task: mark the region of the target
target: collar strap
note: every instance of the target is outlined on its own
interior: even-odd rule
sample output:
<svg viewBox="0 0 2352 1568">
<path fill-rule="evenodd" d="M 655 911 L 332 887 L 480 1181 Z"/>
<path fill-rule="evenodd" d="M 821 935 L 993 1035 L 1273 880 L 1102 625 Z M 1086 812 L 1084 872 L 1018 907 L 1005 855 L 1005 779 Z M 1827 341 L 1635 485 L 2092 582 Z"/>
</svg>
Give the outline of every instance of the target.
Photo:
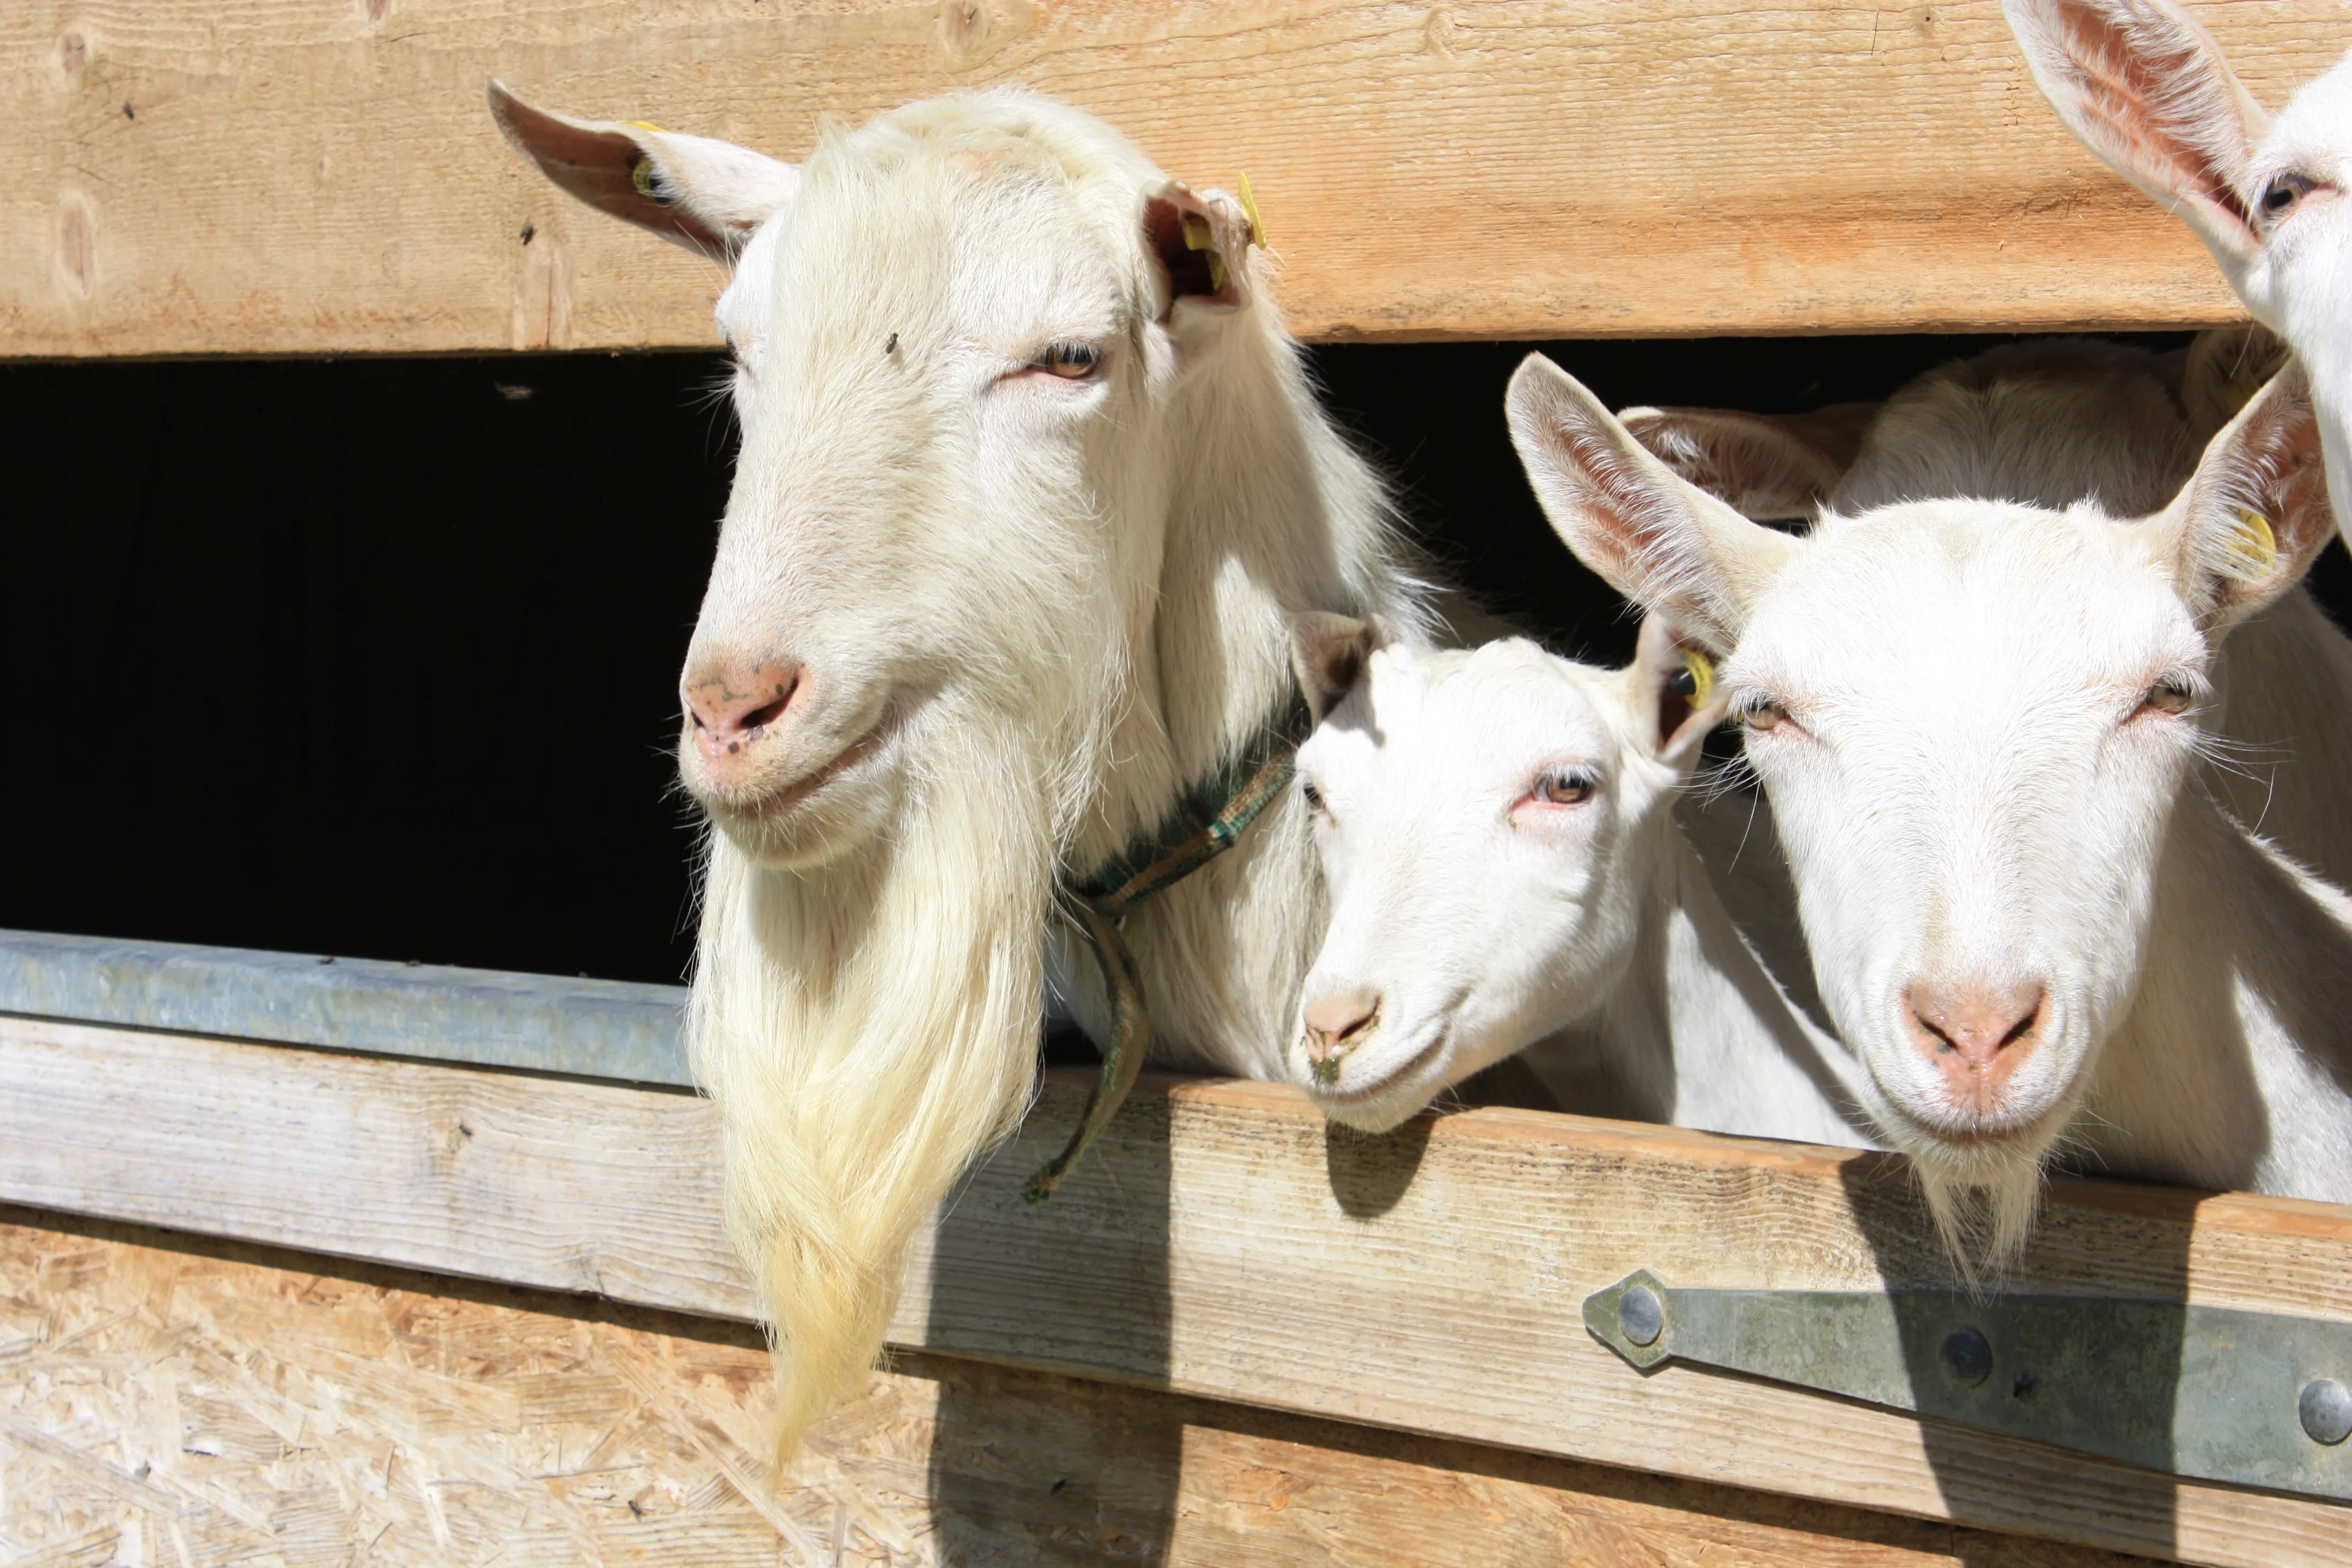
<svg viewBox="0 0 2352 1568">
<path fill-rule="evenodd" d="M 1023 1191 L 1024 1203 L 1043 1204 L 1116 1114 L 1139 1073 L 1150 1046 L 1150 1021 L 1138 966 L 1118 929 L 1124 915 L 1224 852 L 1291 781 L 1296 750 L 1313 725 L 1305 700 L 1294 690 L 1278 718 L 1264 726 L 1214 775 L 1188 789 L 1158 827 L 1102 864 L 1085 882 L 1065 891 L 1065 913 L 1088 945 L 1102 974 L 1110 1008 L 1110 1033 L 1100 1071 L 1076 1128 L 1063 1152 L 1039 1170 Z"/>
<path fill-rule="evenodd" d="M 1313 726 L 1306 702 L 1294 690 L 1281 713 L 1263 726 L 1212 776 L 1188 787 L 1154 831 L 1135 840 L 1103 863 L 1075 890 L 1117 918 L 1165 889 L 1232 847 L 1250 823 L 1290 782 L 1295 752 Z"/>
</svg>

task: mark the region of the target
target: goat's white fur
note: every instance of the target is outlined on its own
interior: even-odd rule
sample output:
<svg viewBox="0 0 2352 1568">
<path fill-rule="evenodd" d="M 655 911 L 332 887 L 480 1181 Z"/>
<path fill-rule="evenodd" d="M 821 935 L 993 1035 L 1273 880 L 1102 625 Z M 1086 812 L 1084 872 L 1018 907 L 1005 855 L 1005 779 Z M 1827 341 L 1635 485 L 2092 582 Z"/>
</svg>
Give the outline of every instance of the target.
<svg viewBox="0 0 2352 1568">
<path fill-rule="evenodd" d="M 1307 608 L 1379 613 L 1410 640 L 1423 636 L 1420 592 L 1401 566 L 1381 485 L 1315 406 L 1297 348 L 1265 298 L 1266 268 L 1238 202 L 1177 184 L 1101 121 L 1036 96 L 998 89 L 925 100 L 824 139 L 797 173 L 715 143 L 503 110 L 534 156 L 532 124 L 553 123 L 551 175 L 616 214 L 689 242 L 707 234 L 737 256 L 718 314 L 738 353 L 742 450 L 688 670 L 772 659 L 808 672 L 751 787 L 713 788 L 682 745 L 686 778 L 714 819 L 688 1031 L 698 1073 L 724 1113 L 731 1229 L 757 1271 L 779 1333 L 781 1440 L 787 1448 L 878 1351 L 912 1237 L 956 1177 L 1018 1114 L 1030 1089 L 1055 877 L 1082 874 L 1157 821 L 1286 701 L 1291 616 Z M 1228 854 L 1131 917 L 1126 928 L 1150 994 L 1155 1059 L 1261 1078 L 1285 1076 L 1295 994 L 1322 928 L 1320 888 L 1304 814 L 1286 798 Z M 1216 293 L 1176 297 L 1161 244 L 1179 214 L 1203 224 L 1227 270 Z M 1031 368 L 1053 342 L 1096 346 L 1100 372 L 1068 380 Z M 1098 1026 L 1105 1004 L 1087 959 L 1067 963 L 1075 1013 Z M 744 230 L 744 190 L 773 192 L 776 205 Z"/>
<path fill-rule="evenodd" d="M 1717 605 L 1730 658 L 1721 671 L 1735 712 L 1788 716 L 1748 736 L 1792 871 L 1822 998 L 1839 1035 L 1866 1065 L 1866 1106 L 1892 1142 L 1910 1154 L 1955 1246 L 1997 1262 L 2022 1241 L 2044 1157 L 2058 1148 L 2122 1173 L 2336 1200 L 2352 1199 L 2352 913 L 2342 896 L 2273 854 L 2210 801 L 2194 776 L 2201 742 L 2191 718 L 2143 700 L 2165 680 L 2198 689 L 2224 633 L 2293 585 L 2333 531 L 2307 392 L 2291 366 L 2214 439 L 2187 487 L 2158 517 L 2122 523 L 2087 502 L 2057 512 L 2012 502 L 1938 500 L 1826 515 L 1804 541 L 1759 527 L 1659 465 L 1582 387 L 1537 356 L 1513 380 L 1513 434 L 1556 528 L 1580 556 L 1639 603 Z M 1905 1014 L 1915 984 L 2035 981 L 2047 1001 L 1990 1109 L 1962 1108 L 1910 1035 Z M 2246 544 L 2244 510 L 2269 518 L 2279 547 L 2268 555 Z"/>
<path fill-rule="evenodd" d="M 1812 515 L 1824 506 L 1848 516 L 1901 501 L 1969 497 L 2013 500 L 2053 510 L 2091 500 L 2114 517 L 2158 512 L 2189 478 L 2200 448 L 2284 363 L 2284 348 L 2263 328 L 2248 327 L 2202 332 L 2187 351 L 2163 354 L 2098 341 L 2060 339 L 2002 347 L 1921 374 L 1877 408 L 1850 451 L 1841 452 L 1821 437 L 1822 416 L 1776 418 L 1722 410 L 1632 408 L 1618 414 L 1626 427 L 1679 474 L 1758 520 Z M 2215 692 L 2205 711 L 2222 743 L 2205 781 L 2242 822 L 2331 882 L 2352 887 L 2352 644 L 2300 586 L 2233 632 L 2213 668 Z M 1823 412 L 1851 423 L 1852 405 Z"/>
<path fill-rule="evenodd" d="M 1850 1055 L 1793 1009 L 1738 931 L 1675 819 L 1677 799 L 1706 731 L 1723 717 L 1719 700 L 1694 714 L 1665 690 L 1684 659 L 1670 627 L 1654 616 L 1645 623 L 1634 664 L 1614 671 L 1562 660 L 1519 638 L 1444 653 L 1388 646 L 1358 661 L 1297 762 L 1302 789 L 1315 792 L 1317 833 L 1332 903 L 1330 928 L 1302 993 L 1302 1026 L 1318 1005 L 1364 1013 L 1374 1019 L 1310 1092 L 1332 1119 L 1374 1131 L 1395 1126 L 1448 1087 L 1516 1052 L 1566 1110 L 1826 1143 L 1866 1142 Z M 1545 800 L 1537 787 L 1548 777 L 1576 781 L 1590 795 L 1575 805 Z"/>
<path fill-rule="evenodd" d="M 2248 310 L 2287 342 L 2304 364 L 2318 416 L 2339 526 L 2352 531 L 2352 55 L 2299 89 L 2274 120 L 2252 98 L 2210 36 L 2174 0 L 2003 0 L 2003 7 L 2037 83 L 2064 122 L 2098 157 L 2184 219 L 2204 242 Z M 2284 211 L 2267 211 L 2264 195 L 2282 180 L 2308 183 L 2309 189 Z"/>
</svg>

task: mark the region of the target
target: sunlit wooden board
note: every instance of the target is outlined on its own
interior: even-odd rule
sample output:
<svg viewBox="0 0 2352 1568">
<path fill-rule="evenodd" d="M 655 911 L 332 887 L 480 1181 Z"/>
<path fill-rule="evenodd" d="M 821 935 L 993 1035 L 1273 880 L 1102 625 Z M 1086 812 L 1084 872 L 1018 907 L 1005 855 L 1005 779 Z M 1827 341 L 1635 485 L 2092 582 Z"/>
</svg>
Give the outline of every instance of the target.
<svg viewBox="0 0 2352 1568">
<path fill-rule="evenodd" d="M 1811 332 L 2207 324 L 2238 314 L 2210 261 L 2182 227 L 2078 149 L 2035 91 L 1994 5 L 1491 0 L 1434 5 L 1358 0 L 972 0 L 896 5 L 869 0 L 31 0 L 0 8 L 0 116 L 13 174 L 0 189 L 0 353 L 25 355 L 422 353 L 710 345 L 719 268 L 575 206 L 500 144 L 481 100 L 493 75 L 557 109 L 729 137 L 789 158 L 805 154 L 825 118 L 854 120 L 953 86 L 1021 82 L 1104 114 L 1181 177 L 1214 185 L 1251 174 L 1283 271 L 1279 296 L 1310 339 Z M 2352 14 L 2335 0 L 2197 5 L 2259 94 L 2273 105 L 2352 45 Z"/>
<path fill-rule="evenodd" d="M 1024 1133 L 961 1194 L 926 1239 L 891 1338 L 917 1349 L 2116 1550 L 2243 1565 L 2341 1563 L 2352 1508 L 2197 1483 L 1787 1389 L 1680 1367 L 1638 1375 L 1583 1331 L 1582 1297 L 1643 1266 L 1676 1284 L 1850 1289 L 1942 1278 L 1940 1258 L 1900 1163 L 1880 1156 L 1498 1109 L 1422 1120 L 1377 1141 L 1332 1132 L 1297 1090 L 1267 1085 L 1150 1079 L 1049 1206 L 1021 1205 L 1022 1180 L 1067 1132 L 1084 1075 L 1055 1074 Z M 704 1314 L 748 1318 L 755 1307 L 719 1224 L 712 1114 L 692 1096 L 586 1082 L 16 1018 L 0 1018 L 0 1199 Z M 2021 1281 L 2351 1320 L 2352 1214 L 2326 1205 L 2087 1183 L 2057 1184 Z"/>
</svg>

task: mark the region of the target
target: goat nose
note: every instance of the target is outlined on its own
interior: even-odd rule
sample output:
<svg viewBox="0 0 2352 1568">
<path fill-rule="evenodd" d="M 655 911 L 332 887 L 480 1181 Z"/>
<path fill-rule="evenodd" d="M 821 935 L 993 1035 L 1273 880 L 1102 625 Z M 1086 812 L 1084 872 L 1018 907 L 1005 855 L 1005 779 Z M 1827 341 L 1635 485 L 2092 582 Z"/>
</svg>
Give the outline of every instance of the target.
<svg viewBox="0 0 2352 1568">
<path fill-rule="evenodd" d="M 1320 994 L 1303 1009 L 1307 1052 L 1319 1081 L 1327 1079 L 1327 1071 L 1335 1071 L 1339 1060 L 1361 1041 L 1376 1023 L 1380 1008 L 1380 996 L 1375 993 L 1359 991 Z"/>
<path fill-rule="evenodd" d="M 769 659 L 751 665 L 691 672 L 681 691 L 697 746 L 713 768 L 723 772 L 754 748 L 785 715 L 806 687 L 805 672 L 798 664 Z"/>
<path fill-rule="evenodd" d="M 1942 1071 L 1954 1103 L 1971 1111 L 1989 1111 L 1998 1104 L 2006 1079 L 2032 1050 L 2045 997 L 2044 985 L 2034 981 L 2005 984 L 1971 981 L 1949 984 L 1921 981 L 1908 987 L 1905 995 L 1908 1030 L 1914 1047 Z"/>
</svg>

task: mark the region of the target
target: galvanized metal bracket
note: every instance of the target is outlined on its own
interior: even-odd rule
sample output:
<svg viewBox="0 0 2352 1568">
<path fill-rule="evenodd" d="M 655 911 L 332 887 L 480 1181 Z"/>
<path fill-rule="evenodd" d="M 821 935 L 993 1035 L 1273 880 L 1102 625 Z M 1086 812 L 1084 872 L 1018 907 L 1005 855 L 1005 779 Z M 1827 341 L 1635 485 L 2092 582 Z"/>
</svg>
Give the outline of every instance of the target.
<svg viewBox="0 0 2352 1568">
<path fill-rule="evenodd" d="M 2352 1500 L 2352 1324 L 2151 1300 L 1924 1290 L 1863 1292 L 1672 1289 L 1644 1269 L 1586 1299 L 1582 1313 L 1589 1331 L 1638 1369 L 1675 1362 L 1720 1368 L 2203 1479 Z"/>
</svg>

